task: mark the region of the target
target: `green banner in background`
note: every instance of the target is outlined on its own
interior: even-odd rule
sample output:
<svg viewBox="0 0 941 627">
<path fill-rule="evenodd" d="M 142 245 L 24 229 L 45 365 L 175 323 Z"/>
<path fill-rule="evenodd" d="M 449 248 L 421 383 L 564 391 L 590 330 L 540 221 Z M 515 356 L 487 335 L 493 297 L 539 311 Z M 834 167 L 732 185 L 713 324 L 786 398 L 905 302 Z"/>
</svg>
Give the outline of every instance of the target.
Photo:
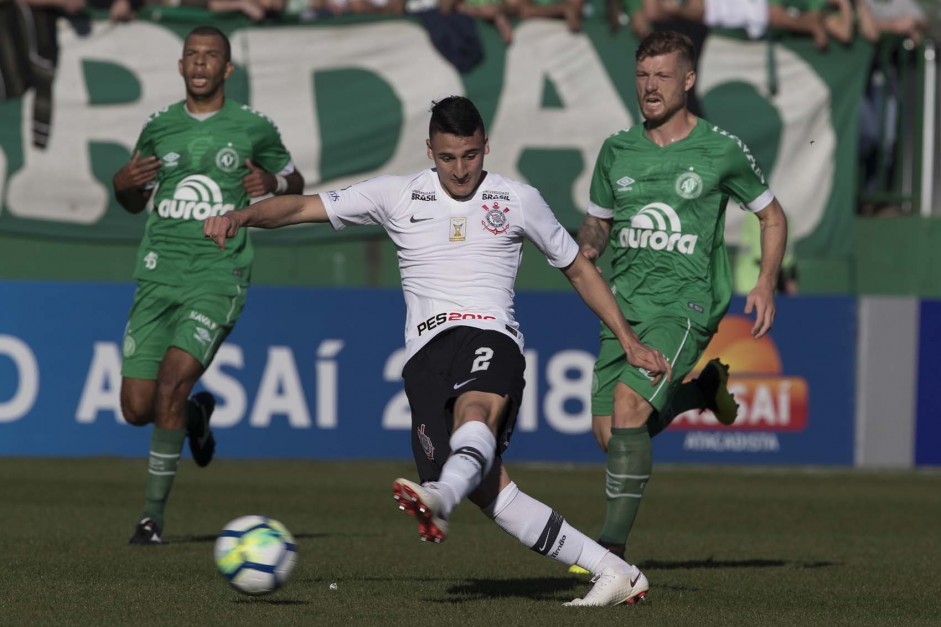
<svg viewBox="0 0 941 627">
<path fill-rule="evenodd" d="M 571 34 L 561 21 L 529 20 L 516 24 L 513 44 L 506 48 L 488 26 L 479 28 L 485 47 L 485 61 L 463 76 L 436 51 L 422 25 L 411 19 L 357 21 L 329 20 L 308 25 L 260 26 L 221 22 L 231 36 L 237 71 L 228 85 L 228 94 L 273 118 L 312 191 L 332 188 L 382 173 L 407 173 L 429 166 L 424 145 L 431 99 L 465 93 L 477 102 L 489 126 L 491 149 L 487 167 L 538 186 L 567 228 L 577 229 L 587 204 L 589 179 L 595 156 L 605 136 L 638 121 L 633 86 L 633 40 L 625 28 L 614 36 L 600 20 L 587 20 L 583 33 Z M 81 37 L 65 25 L 60 31 L 61 55 L 54 91 L 52 139 L 43 151 L 28 142 L 30 97 L 0 104 L 0 235 L 25 235 L 125 245 L 139 240 L 144 220 L 125 213 L 111 197 L 110 177 L 125 161 L 146 117 L 152 112 L 183 97 L 183 84 L 177 70 L 183 35 L 198 22 L 138 20 L 121 26 L 95 20 L 91 33 Z M 807 40 L 774 45 L 777 93 L 770 93 L 768 42 L 744 42 L 715 36 L 707 40 L 699 70 L 698 92 L 708 119 L 742 138 L 756 155 L 789 216 L 799 255 L 813 257 L 851 255 L 856 167 L 856 111 L 872 51 L 862 43 L 818 53 Z M 270 243 L 337 237 L 329 228 L 298 228 L 259 236 Z M 728 240 L 734 244 L 744 212 L 729 210 Z"/>
</svg>

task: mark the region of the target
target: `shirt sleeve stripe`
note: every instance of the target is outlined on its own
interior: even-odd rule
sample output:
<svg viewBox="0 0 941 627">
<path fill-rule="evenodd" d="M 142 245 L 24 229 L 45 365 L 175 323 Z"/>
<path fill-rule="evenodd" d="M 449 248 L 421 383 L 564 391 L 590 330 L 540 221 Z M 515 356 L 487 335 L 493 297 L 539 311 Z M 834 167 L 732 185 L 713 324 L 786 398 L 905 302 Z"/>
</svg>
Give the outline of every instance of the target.
<svg viewBox="0 0 941 627">
<path fill-rule="evenodd" d="M 771 204 L 775 197 L 773 193 L 770 189 L 766 189 L 763 193 L 753 200 L 745 204 L 745 207 L 749 210 L 756 213 L 759 212 Z"/>
<path fill-rule="evenodd" d="M 603 219 L 612 219 L 614 212 L 613 208 L 611 209 L 602 207 L 592 202 L 589 202 L 587 215 Z"/>
</svg>

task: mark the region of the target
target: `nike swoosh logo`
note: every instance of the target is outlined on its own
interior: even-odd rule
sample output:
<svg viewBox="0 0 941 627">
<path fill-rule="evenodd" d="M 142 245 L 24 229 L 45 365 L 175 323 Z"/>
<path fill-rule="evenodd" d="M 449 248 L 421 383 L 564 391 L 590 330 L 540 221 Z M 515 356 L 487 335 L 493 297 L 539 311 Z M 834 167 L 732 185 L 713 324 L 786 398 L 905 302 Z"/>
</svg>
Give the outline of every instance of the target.
<svg viewBox="0 0 941 627">
<path fill-rule="evenodd" d="M 549 539 L 548 534 L 544 539 L 542 543 L 542 546 L 537 549 L 537 553 L 538 552 L 542 554 L 545 554 L 547 551 L 549 543 Z"/>
<path fill-rule="evenodd" d="M 640 577 L 641 573 L 639 571 L 638 573 L 630 582 L 631 587 L 633 588 L 636 584 Z"/>
<path fill-rule="evenodd" d="M 467 380 L 461 383 L 455 384 L 454 383 L 453 389 L 456 390 L 466 385 L 475 380 L 476 380 L 476 377 Z"/>
<path fill-rule="evenodd" d="M 412 223 L 416 223 L 425 221 L 433 219 L 433 217 L 417 218 L 415 217 L 417 216 L 411 216 L 410 221 Z"/>
</svg>

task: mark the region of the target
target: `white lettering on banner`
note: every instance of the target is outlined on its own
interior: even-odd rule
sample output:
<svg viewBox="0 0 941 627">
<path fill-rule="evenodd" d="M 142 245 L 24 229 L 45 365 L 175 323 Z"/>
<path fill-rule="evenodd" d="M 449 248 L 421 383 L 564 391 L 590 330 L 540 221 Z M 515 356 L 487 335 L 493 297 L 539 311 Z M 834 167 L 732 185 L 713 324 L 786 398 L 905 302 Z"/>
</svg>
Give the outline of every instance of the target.
<svg viewBox="0 0 941 627">
<path fill-rule="evenodd" d="M 539 357 L 536 350 L 523 350 L 526 364 L 524 374 L 525 384 L 521 406 L 517 417 L 516 430 L 522 432 L 531 432 L 536 430 L 538 425 L 538 415 L 539 405 L 538 401 L 539 383 Z"/>
<path fill-rule="evenodd" d="M 63 28 L 58 32 L 60 52 L 54 92 L 54 128 L 45 151 L 34 147 L 30 141 L 22 141 L 24 165 L 10 179 L 6 202 L 10 213 L 19 217 L 82 224 L 94 224 L 102 218 L 108 206 L 110 189 L 94 178 L 90 156 L 92 142 L 111 143 L 124 146 L 130 151 L 143 123 L 151 113 L 180 97 L 182 86 L 177 66 L 183 41 L 166 28 L 143 21 L 135 21 L 114 29 L 108 21 L 92 20 L 92 35 L 79 37 L 72 28 Z M 140 82 L 140 99 L 129 103 L 93 105 L 89 103 L 83 67 L 84 62 L 110 60 L 127 68 Z M 22 137 L 31 138 L 32 90 L 24 98 L 22 110 Z"/>
<path fill-rule="evenodd" d="M 528 148 L 548 148 L 577 149 L 581 154 L 583 163 L 592 164 L 605 137 L 619 127 L 630 127 L 633 123 L 632 116 L 622 101 L 589 38 L 582 35 L 573 35 L 561 23 L 545 20 L 522 21 L 514 30 L 512 47 L 507 48 L 504 87 L 490 133 L 491 138 L 499 138 L 500 149 L 487 156 L 491 168 L 510 177 L 525 180 L 517 167 L 523 152 Z M 574 204 L 585 211 L 592 171 L 591 166 L 582 168 L 571 191 Z M 564 107 L 548 109 L 543 106 L 544 81 L 549 78 Z M 627 76 L 615 80 L 627 80 Z"/>
<path fill-rule="evenodd" d="M 335 358 L 343 348 L 345 344 L 343 340 L 335 339 L 330 339 L 322 341 L 317 350 L 316 374 L 317 378 L 317 392 L 316 401 L 317 405 L 316 422 L 318 428 L 329 429 L 335 429 L 338 425 L 338 368 Z"/>
<path fill-rule="evenodd" d="M 294 428 L 309 428 L 313 425 L 293 353 L 288 346 L 270 346 L 268 350 L 268 356 L 253 410 L 248 423 L 254 427 L 269 427 L 274 414 L 287 415 L 289 425 Z"/>
<path fill-rule="evenodd" d="M 794 240 L 804 237 L 815 229 L 823 216 L 832 191 L 836 157 L 837 140 L 831 117 L 830 93 L 827 85 L 809 63 L 783 45 L 775 49 L 777 70 L 780 77 L 787 77 L 787 85 L 773 96 L 768 93 L 768 70 L 767 57 L 761 50 L 765 43 L 736 41 L 722 37 L 711 37 L 700 61 L 697 82 L 700 98 L 705 97 L 709 91 L 728 83 L 747 82 L 775 108 L 782 122 L 778 153 L 774 160 L 776 166 L 770 177 L 770 186 L 788 212 L 789 234 Z M 738 243 L 741 224 L 747 212 L 728 210 L 725 240 Z M 812 150 L 808 140 L 813 139 Z"/>
<path fill-rule="evenodd" d="M 289 427 L 296 429 L 335 429 L 339 427 L 339 387 L 340 371 L 336 358 L 346 344 L 339 339 L 325 339 L 318 345 L 315 364 L 316 414 L 312 420 L 303 386 L 308 383 L 301 380 L 292 347 L 269 346 L 257 394 L 247 422 L 253 427 L 268 428 L 276 416 L 286 416 Z M 562 434 L 578 434 L 591 430 L 590 388 L 594 357 L 582 350 L 564 350 L 553 354 L 547 362 L 544 385 L 547 392 L 539 405 L 540 376 L 539 357 L 535 350 L 527 350 L 524 397 L 516 427 L 517 431 L 532 432 L 538 429 L 540 408 L 546 425 Z M 119 346 L 113 342 L 96 342 L 75 416 L 78 424 L 93 424 L 102 412 L 111 413 L 117 423 L 124 424 L 120 406 L 121 360 Z M 226 371 L 243 371 L 245 363 L 243 348 L 226 342 L 220 348 L 213 362 L 200 379 L 203 386 L 217 397 L 218 404 L 213 415 L 213 427 L 223 429 L 238 426 L 247 414 L 247 381 Z M 28 346 L 15 337 L 0 335 L 0 356 L 7 355 L 13 359 L 19 373 L 20 384 L 13 399 L 0 405 L 0 422 L 13 422 L 30 412 L 38 392 L 39 372 L 36 360 Z M 384 407 L 381 424 L 383 430 L 408 430 L 411 426 L 410 408 L 404 389 L 395 393 Z M 389 355 L 383 366 L 383 381 L 400 382 L 406 353 L 403 347 Z"/>
<path fill-rule="evenodd" d="M 40 374 L 36 358 L 29 346 L 19 338 L 9 335 L 0 334 L 0 357 L 5 356 L 9 357 L 13 362 L 14 367 L 17 372 L 15 390 L 9 400 L 4 401 L 0 400 L 0 423 L 7 423 L 17 421 L 29 413 L 35 402 L 40 386 Z"/>
<path fill-rule="evenodd" d="M 744 452 L 748 453 L 771 452 L 779 452 L 780 444 L 776 433 L 761 432 L 757 433 L 729 432 L 690 432 L 684 438 L 683 449 L 688 451 L 727 452 Z"/>
<path fill-rule="evenodd" d="M 516 432 L 533 432 L 538 429 L 540 410 L 546 424 L 556 431 L 566 434 L 580 434 L 591 430 L 590 393 L 594 356 L 582 350 L 562 350 L 551 355 L 547 363 L 544 382 L 540 372 L 540 359 L 537 350 L 524 350 L 526 365 L 525 377 L 526 385 L 523 392 L 522 406 L 517 417 Z M 544 383 L 545 393 L 540 407 L 540 382 Z"/>
<path fill-rule="evenodd" d="M 121 357 L 117 342 L 94 342 L 92 360 L 88 371 L 75 417 L 77 424 L 93 424 L 100 412 L 107 412 L 112 414 L 118 423 L 124 424 L 120 401 L 121 375 Z"/>
<path fill-rule="evenodd" d="M 217 428 L 226 428 L 235 426 L 242 420 L 246 413 L 247 405 L 247 395 L 241 382 L 235 377 L 230 375 L 223 370 L 224 367 L 240 370 L 244 367 L 244 355 L 241 347 L 230 343 L 224 343 L 218 350 L 212 363 L 201 378 L 202 384 L 217 397 L 218 402 L 212 417 L 212 427 Z"/>
<path fill-rule="evenodd" d="M 331 181 L 331 187 L 340 187 L 385 172 L 412 172 L 428 166 L 425 152 L 414 148 L 423 145 L 427 135 L 430 98 L 465 92 L 458 72 L 433 47 L 426 32 L 420 25 L 406 21 L 391 21 L 382 23 L 312 29 L 303 27 L 275 29 L 265 28 L 248 28 L 236 31 L 231 37 L 234 61 L 245 65 L 251 88 L 250 100 L 253 107 L 277 122 L 282 131 L 282 138 L 311 189 L 321 182 L 321 143 L 313 82 L 316 71 L 343 69 L 361 69 L 375 74 L 390 86 L 402 105 L 402 120 L 397 145 L 391 159 L 378 170 Z M 292 63 L 284 63 L 284 50 L 291 50 Z M 242 50 L 250 51 L 250 57 L 242 58 Z"/>
<path fill-rule="evenodd" d="M 750 407 L 746 401 L 748 390 L 741 386 L 729 386 L 730 391 L 740 400 L 739 415 L 745 418 L 744 424 L 753 425 L 767 425 L 767 427 L 789 427 L 791 419 L 790 411 L 791 403 L 791 382 L 783 378 L 776 387 L 764 385 L 755 386 Z"/>
<path fill-rule="evenodd" d="M 563 350 L 553 355 L 549 360 L 546 367 L 546 377 L 547 389 L 543 404 L 547 424 L 558 432 L 566 434 L 577 434 L 591 430 L 590 390 L 595 357 L 589 353 L 581 350 Z M 566 408 L 567 403 L 573 403 L 580 408 L 574 413 Z"/>
<path fill-rule="evenodd" d="M 396 393 L 391 400 L 387 403 L 382 416 L 382 428 L 388 430 L 407 430 L 411 428 L 411 416 L 409 402 L 403 389 Z M 401 381 L 401 372 L 405 365 L 406 349 L 403 347 L 393 352 L 386 360 L 383 372 L 383 380 L 387 382 Z"/>
</svg>

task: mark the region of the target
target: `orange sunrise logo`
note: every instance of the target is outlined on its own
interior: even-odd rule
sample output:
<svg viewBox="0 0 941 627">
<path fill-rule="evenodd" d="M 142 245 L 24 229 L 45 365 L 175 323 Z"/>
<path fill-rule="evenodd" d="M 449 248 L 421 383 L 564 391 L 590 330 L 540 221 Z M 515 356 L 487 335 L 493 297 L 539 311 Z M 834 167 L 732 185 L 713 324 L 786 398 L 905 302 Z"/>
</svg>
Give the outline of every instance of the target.
<svg viewBox="0 0 941 627">
<path fill-rule="evenodd" d="M 797 432 L 806 428 L 808 411 L 808 386 L 805 379 L 784 374 L 776 344 L 768 335 L 756 341 L 751 335 L 752 320 L 740 315 L 727 315 L 720 324 L 718 330 L 690 376 L 695 376 L 709 360 L 717 357 L 730 366 L 729 389 L 740 406 L 736 422 L 730 427 L 723 427 L 708 410 L 700 412 L 693 410 L 678 416 L 670 426 L 670 430 L 713 430 Z"/>
</svg>

